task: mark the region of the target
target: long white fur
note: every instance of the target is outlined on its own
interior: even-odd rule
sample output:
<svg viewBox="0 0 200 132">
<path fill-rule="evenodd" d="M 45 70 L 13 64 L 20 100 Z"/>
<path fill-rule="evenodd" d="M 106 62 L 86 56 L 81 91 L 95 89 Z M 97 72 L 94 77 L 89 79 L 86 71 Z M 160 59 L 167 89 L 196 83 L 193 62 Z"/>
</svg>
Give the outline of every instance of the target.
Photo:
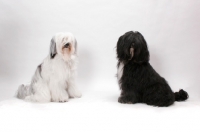
<svg viewBox="0 0 200 132">
<path fill-rule="evenodd" d="M 123 70 L 124 66 L 123 62 L 120 62 L 119 66 L 117 70 L 117 74 L 118 84 L 121 89 L 121 87 L 120 82 L 119 82 L 123 74 Z"/>
<path fill-rule="evenodd" d="M 74 36 L 70 33 L 58 33 L 52 38 L 54 42 L 55 40 L 56 46 L 56 51 L 57 53 L 54 58 L 51 58 L 51 55 L 49 55 L 45 58 L 40 66 L 38 66 L 34 75 L 32 78 L 31 84 L 25 85 L 20 85 L 17 92 L 17 97 L 21 99 L 24 99 L 28 101 L 41 102 L 51 102 L 49 101 L 58 102 L 65 102 L 69 100 L 69 97 L 81 97 L 81 93 L 76 89 L 75 79 L 77 62 L 76 47 L 76 40 Z M 72 45 L 71 52 L 68 54 L 64 54 L 62 50 L 62 47 L 68 42 Z M 53 52 L 51 46 L 50 53 Z"/>
</svg>

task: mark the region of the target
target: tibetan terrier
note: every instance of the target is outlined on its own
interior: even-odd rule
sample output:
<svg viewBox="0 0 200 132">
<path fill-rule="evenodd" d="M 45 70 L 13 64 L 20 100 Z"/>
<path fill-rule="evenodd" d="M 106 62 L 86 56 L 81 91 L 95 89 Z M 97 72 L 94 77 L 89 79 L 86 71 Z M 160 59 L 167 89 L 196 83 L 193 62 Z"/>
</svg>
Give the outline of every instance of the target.
<svg viewBox="0 0 200 132">
<path fill-rule="evenodd" d="M 118 82 L 119 86 L 121 90 L 121 94 L 119 98 L 118 97 L 118 102 L 123 103 L 145 103 L 149 105 L 158 106 L 167 106 L 171 105 L 176 101 L 183 101 L 187 99 L 188 97 L 188 93 L 181 89 L 179 92 L 174 93 L 168 84 L 166 80 L 157 73 L 150 64 L 149 61 L 149 53 L 146 41 L 145 40 L 141 33 L 137 32 L 130 31 L 121 36 L 118 40 L 117 45 L 117 52 L 118 66 L 117 64 L 118 70 L 117 74 Z"/>
<path fill-rule="evenodd" d="M 58 33 L 51 39 L 50 46 L 50 53 L 37 68 L 35 73 L 30 84 L 28 85 L 20 85 L 18 89 L 17 94 L 16 96 L 21 99 L 24 99 L 29 101 L 38 102 L 64 102 L 68 101 L 70 97 L 74 98 L 75 97 L 81 97 L 81 93 L 76 89 L 75 81 L 75 77 L 77 61 L 77 57 L 76 53 L 77 47 L 77 43 L 75 37 L 70 33 L 65 32 L 67 33 Z"/>
</svg>

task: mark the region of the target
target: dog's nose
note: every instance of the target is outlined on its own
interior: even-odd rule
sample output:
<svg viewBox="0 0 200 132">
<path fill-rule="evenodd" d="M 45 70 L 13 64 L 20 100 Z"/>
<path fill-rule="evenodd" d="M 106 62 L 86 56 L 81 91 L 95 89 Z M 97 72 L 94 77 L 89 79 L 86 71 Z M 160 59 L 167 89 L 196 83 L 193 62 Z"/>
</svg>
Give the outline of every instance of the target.
<svg viewBox="0 0 200 132">
<path fill-rule="evenodd" d="M 70 44 L 71 43 L 68 43 L 64 45 L 64 48 L 68 48 Z"/>
</svg>

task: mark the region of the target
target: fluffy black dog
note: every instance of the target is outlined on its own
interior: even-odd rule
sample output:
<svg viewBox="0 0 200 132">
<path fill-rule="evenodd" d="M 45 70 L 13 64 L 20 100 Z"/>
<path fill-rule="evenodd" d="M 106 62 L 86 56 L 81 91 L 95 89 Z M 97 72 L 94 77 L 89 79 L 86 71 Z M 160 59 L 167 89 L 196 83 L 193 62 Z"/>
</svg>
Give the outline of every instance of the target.
<svg viewBox="0 0 200 132">
<path fill-rule="evenodd" d="M 121 95 L 118 99 L 118 102 L 123 103 L 145 103 L 149 105 L 158 106 L 167 106 L 171 105 L 176 101 L 183 101 L 187 99 L 189 97 L 187 93 L 183 90 L 182 89 L 178 92 L 173 92 L 165 79 L 158 74 L 152 67 L 149 62 L 149 53 L 146 41 L 145 40 L 141 33 L 137 32 L 129 31 L 120 37 L 117 43 L 117 53 L 118 63 L 117 68 L 118 66 L 118 72 L 117 74 L 119 86 L 121 90 Z"/>
</svg>

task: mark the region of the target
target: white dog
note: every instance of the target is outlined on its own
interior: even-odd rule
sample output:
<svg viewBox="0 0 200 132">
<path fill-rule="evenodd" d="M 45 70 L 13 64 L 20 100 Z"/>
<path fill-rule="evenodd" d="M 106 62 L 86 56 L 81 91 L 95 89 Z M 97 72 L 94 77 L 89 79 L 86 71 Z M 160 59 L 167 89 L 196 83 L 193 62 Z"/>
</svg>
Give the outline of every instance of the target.
<svg viewBox="0 0 200 132">
<path fill-rule="evenodd" d="M 51 102 L 49 101 L 58 102 L 65 102 L 69 100 L 69 97 L 81 97 L 81 93 L 76 89 L 75 82 L 75 77 L 77 61 L 76 51 L 77 49 L 77 43 L 75 37 L 70 33 L 58 33 L 52 38 L 50 46 L 50 53 L 44 60 L 37 68 L 30 85 L 20 85 L 18 89 L 17 94 L 16 96 L 21 99 L 24 99 L 29 101 L 42 102 Z"/>
</svg>

